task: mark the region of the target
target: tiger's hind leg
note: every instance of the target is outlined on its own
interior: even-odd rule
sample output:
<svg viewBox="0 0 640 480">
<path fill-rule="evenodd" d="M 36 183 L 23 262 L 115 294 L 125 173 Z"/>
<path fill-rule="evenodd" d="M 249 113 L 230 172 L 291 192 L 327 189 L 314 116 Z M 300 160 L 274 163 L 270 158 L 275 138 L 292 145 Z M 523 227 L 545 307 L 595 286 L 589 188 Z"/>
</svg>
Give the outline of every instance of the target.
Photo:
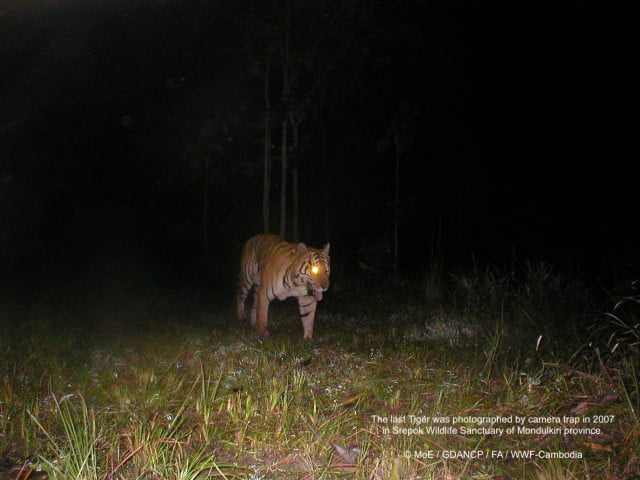
<svg viewBox="0 0 640 480">
<path fill-rule="evenodd" d="M 241 322 L 242 322 L 246 321 L 245 300 L 246 302 L 247 293 L 245 292 L 241 292 L 243 293 L 238 293 L 237 298 L 237 319 Z"/>
<path fill-rule="evenodd" d="M 300 296 L 302 297 L 297 297 L 301 319 L 302 321 L 304 334 L 303 339 L 312 339 L 317 301 L 314 296 Z"/>
<path fill-rule="evenodd" d="M 247 316 L 246 312 L 247 302 L 249 305 L 249 319 L 251 328 L 257 331 L 260 335 L 268 336 L 268 332 L 266 329 L 267 324 L 266 320 L 263 322 L 258 322 L 259 315 L 258 314 L 258 294 L 259 286 L 253 286 L 241 295 L 238 295 L 238 321 L 246 322 Z M 267 301 L 267 308 L 268 306 L 268 299 Z"/>
</svg>

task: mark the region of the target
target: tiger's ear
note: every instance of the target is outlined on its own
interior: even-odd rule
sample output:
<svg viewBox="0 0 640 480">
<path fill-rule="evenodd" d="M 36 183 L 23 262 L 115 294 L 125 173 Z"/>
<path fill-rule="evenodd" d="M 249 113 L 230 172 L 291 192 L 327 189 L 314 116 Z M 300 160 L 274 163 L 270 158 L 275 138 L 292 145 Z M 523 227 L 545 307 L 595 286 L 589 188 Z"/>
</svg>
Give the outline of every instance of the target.
<svg viewBox="0 0 640 480">
<path fill-rule="evenodd" d="M 330 247 L 330 243 L 328 243 L 324 246 L 323 251 L 326 255 L 327 254 L 329 253 Z"/>
<path fill-rule="evenodd" d="M 302 242 L 297 244 L 297 252 L 303 254 L 308 252 L 308 250 L 307 246 L 303 243 Z"/>
</svg>

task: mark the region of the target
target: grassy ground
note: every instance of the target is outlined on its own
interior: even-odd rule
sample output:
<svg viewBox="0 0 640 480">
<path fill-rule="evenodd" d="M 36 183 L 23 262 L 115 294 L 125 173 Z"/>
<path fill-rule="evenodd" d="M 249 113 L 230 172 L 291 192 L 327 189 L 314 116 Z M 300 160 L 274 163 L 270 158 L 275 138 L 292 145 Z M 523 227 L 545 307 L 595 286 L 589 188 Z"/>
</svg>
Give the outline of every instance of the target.
<svg viewBox="0 0 640 480">
<path fill-rule="evenodd" d="M 54 295 L 29 299 L 20 307 L 4 304 L 0 320 L 0 480 L 19 478 L 84 479 L 367 479 L 374 480 L 443 479 L 631 479 L 640 476 L 638 352 L 637 297 L 628 296 L 608 315 L 598 313 L 590 303 L 592 296 L 584 286 L 542 264 L 510 272 L 490 268 L 452 277 L 446 282 L 393 282 L 372 290 L 373 279 L 336 280 L 319 308 L 314 341 L 303 341 L 294 301 L 271 305 L 271 337 L 263 341 L 235 322 L 232 301 L 207 303 L 131 290 L 81 302 L 61 301 Z"/>
</svg>

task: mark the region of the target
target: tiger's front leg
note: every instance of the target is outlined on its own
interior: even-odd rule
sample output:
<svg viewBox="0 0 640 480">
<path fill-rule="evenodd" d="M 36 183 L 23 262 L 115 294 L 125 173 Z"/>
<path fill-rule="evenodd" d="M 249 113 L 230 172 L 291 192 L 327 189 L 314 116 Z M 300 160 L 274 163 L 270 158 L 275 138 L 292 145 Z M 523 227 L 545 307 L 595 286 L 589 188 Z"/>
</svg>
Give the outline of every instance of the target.
<svg viewBox="0 0 640 480">
<path fill-rule="evenodd" d="M 267 328 L 268 322 L 268 316 L 269 300 L 267 294 L 266 289 L 258 286 L 255 295 L 255 300 L 251 314 L 251 324 L 256 330 L 259 335 L 265 336 L 269 335 Z"/>
<path fill-rule="evenodd" d="M 297 297 L 301 319 L 302 321 L 304 333 L 303 339 L 312 339 L 314 325 L 314 321 L 317 304 L 317 299 L 313 296 L 301 296 Z"/>
</svg>

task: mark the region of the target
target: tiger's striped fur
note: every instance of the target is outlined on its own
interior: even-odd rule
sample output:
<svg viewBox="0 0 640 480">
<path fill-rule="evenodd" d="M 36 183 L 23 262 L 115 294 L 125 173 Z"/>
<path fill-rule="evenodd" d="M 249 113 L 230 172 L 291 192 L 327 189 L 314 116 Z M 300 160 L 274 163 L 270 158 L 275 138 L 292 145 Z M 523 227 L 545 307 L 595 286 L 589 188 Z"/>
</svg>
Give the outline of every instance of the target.
<svg viewBox="0 0 640 480">
<path fill-rule="evenodd" d="M 269 304 L 273 299 L 283 300 L 289 297 L 297 297 L 305 339 L 312 339 L 317 302 L 321 300 L 324 292 L 328 289 L 330 272 L 329 242 L 321 249 L 308 248 L 304 243 L 292 244 L 275 235 L 264 234 L 252 237 L 246 243 L 242 254 L 237 302 L 238 320 L 246 321 L 245 303 L 252 288 L 254 292 L 250 313 L 250 322 L 260 335 L 267 336 L 268 312 Z"/>
</svg>

